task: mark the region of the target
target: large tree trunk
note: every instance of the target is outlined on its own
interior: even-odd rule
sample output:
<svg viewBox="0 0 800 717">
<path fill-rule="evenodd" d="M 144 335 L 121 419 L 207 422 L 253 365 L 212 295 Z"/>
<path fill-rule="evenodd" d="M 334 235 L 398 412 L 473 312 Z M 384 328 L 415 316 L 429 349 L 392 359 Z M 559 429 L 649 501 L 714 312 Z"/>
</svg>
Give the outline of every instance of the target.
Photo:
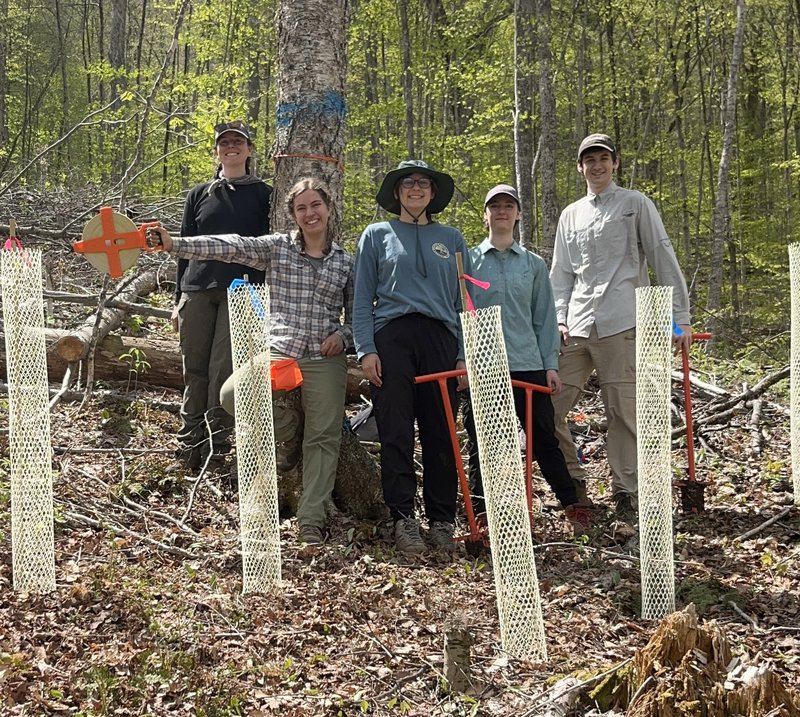
<svg viewBox="0 0 800 717">
<path fill-rule="evenodd" d="M 519 225 L 519 241 L 522 246 L 532 248 L 536 242 L 535 217 L 535 195 L 533 177 L 533 147 L 534 143 L 533 128 L 533 88 L 534 8 L 534 0 L 515 0 L 514 73 L 515 93 L 514 122 L 514 147 L 516 183 L 522 206 L 522 215 Z"/>
<path fill-rule="evenodd" d="M 737 89 L 743 54 L 744 34 L 746 11 L 744 0 L 737 0 L 737 25 L 734 40 L 727 89 L 725 105 L 723 109 L 723 144 L 718 168 L 717 183 L 713 216 L 711 270 L 709 281 L 708 306 L 710 313 L 709 330 L 717 335 L 724 324 L 719 313 L 722 305 L 723 263 L 724 247 L 731 242 L 730 171 L 731 158 L 735 129 Z M 735 266 L 730 268 L 735 274 Z"/>
<path fill-rule="evenodd" d="M 538 0 L 537 15 L 537 26 L 538 30 L 537 49 L 539 68 L 540 127 L 539 138 L 539 162 L 541 182 L 541 209 L 542 215 L 540 252 L 549 267 L 552 258 L 556 230 L 559 217 L 559 212 L 556 191 L 556 160 L 555 156 L 556 138 L 556 105 L 553 87 L 552 68 L 552 56 L 550 44 L 551 12 L 551 0 Z"/>
<path fill-rule="evenodd" d="M 273 203 L 272 230 L 284 231 L 293 225 L 281 200 L 298 179 L 309 176 L 325 180 L 332 193 L 333 205 L 330 218 L 335 238 L 340 236 L 343 183 L 343 156 L 345 141 L 345 113 L 344 87 L 347 65 L 346 52 L 347 0 L 281 0 L 278 12 L 278 98 L 275 141 L 273 155 L 275 162 L 275 193 L 278 200 Z M 318 27 L 323 17 L 325 21 L 318 31 L 308 32 L 309 27 Z"/>
</svg>

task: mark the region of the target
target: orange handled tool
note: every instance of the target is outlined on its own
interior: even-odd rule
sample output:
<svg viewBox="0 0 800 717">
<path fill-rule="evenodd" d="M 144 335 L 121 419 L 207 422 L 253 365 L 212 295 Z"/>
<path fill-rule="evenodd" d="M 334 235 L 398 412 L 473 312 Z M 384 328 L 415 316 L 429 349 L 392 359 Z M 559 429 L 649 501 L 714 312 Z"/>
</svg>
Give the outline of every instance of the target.
<svg viewBox="0 0 800 717">
<path fill-rule="evenodd" d="M 84 254 L 92 266 L 114 278 L 121 278 L 125 271 L 136 264 L 141 250 L 149 249 L 145 236 L 147 228 L 160 226 L 159 222 L 145 223 L 138 227 L 126 216 L 108 207 L 102 207 L 97 215 L 88 222 L 84 228 L 81 239 L 73 244 L 74 251 Z"/>
</svg>

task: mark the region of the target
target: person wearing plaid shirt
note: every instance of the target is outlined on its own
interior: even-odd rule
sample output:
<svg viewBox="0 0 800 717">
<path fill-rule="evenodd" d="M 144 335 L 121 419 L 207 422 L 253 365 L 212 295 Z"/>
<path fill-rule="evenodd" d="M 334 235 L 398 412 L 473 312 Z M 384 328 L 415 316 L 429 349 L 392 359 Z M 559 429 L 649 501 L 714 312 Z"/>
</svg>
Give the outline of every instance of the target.
<svg viewBox="0 0 800 717">
<path fill-rule="evenodd" d="M 302 435 L 303 491 L 297 514 L 301 542 L 322 543 L 327 520 L 325 505 L 334 488 L 341 436 L 347 374 L 345 349 L 352 344 L 353 272 L 354 259 L 330 236 L 328 221 L 331 205 L 330 192 L 324 183 L 315 179 L 301 179 L 287 194 L 286 205 L 298 228 L 289 234 L 280 233 L 257 237 L 222 235 L 186 238 L 172 237 L 163 229 L 154 230 L 155 244 L 175 256 L 189 259 L 208 258 L 226 262 L 244 263 L 266 272 L 266 281 L 270 288 L 271 359 L 293 358 L 297 360 L 303 376 L 301 391 L 302 415 L 290 407 L 274 405 L 275 441 L 294 445 Z M 226 410 L 233 412 L 233 376 L 222 386 L 221 401 Z M 286 471 L 297 463 L 300 456 L 287 458 L 279 468 Z"/>
</svg>

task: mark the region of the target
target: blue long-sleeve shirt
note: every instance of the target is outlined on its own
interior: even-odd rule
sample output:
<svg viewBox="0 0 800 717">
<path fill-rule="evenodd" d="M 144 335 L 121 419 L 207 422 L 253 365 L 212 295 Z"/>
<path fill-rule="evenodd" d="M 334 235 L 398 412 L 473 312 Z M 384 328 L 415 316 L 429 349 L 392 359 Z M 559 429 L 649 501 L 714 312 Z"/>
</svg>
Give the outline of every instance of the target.
<svg viewBox="0 0 800 717">
<path fill-rule="evenodd" d="M 523 248 L 516 241 L 506 250 L 497 250 L 487 238 L 478 247 L 471 249 L 472 273 L 475 278 L 490 282 L 490 287 L 486 291 L 478 288 L 472 292 L 476 309 L 500 304 L 502 325 L 510 371 L 558 370 L 560 338 L 552 289 L 545 262 L 541 257 Z"/>
<path fill-rule="evenodd" d="M 463 256 L 465 273 L 470 274 L 470 260 L 467 245 L 461 233 L 453 227 L 436 223 L 420 225 L 393 220 L 369 225 L 361 236 L 356 255 L 353 330 L 358 357 L 377 352 L 374 338 L 376 333 L 393 319 L 412 313 L 418 313 L 443 322 L 462 344 L 459 316 L 461 304 L 455 253 L 460 252 Z"/>
</svg>

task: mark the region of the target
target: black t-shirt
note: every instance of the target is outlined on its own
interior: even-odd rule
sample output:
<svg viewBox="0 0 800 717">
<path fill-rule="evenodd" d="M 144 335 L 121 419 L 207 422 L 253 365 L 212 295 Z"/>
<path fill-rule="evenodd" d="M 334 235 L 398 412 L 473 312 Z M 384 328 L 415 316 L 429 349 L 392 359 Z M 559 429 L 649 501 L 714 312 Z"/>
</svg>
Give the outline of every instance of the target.
<svg viewBox="0 0 800 717">
<path fill-rule="evenodd" d="M 180 235 L 189 237 L 222 234 L 237 234 L 241 236 L 261 236 L 269 233 L 269 219 L 272 188 L 264 182 L 234 185 L 234 190 L 224 184 L 218 187 L 209 195 L 208 190 L 209 183 L 203 183 L 193 188 L 187 196 Z M 209 260 L 196 260 L 178 259 L 175 299 L 177 304 L 182 292 L 218 288 L 227 288 L 233 279 L 240 278 L 247 274 L 251 283 L 263 283 L 265 278 L 264 271 L 238 264 Z"/>
</svg>

